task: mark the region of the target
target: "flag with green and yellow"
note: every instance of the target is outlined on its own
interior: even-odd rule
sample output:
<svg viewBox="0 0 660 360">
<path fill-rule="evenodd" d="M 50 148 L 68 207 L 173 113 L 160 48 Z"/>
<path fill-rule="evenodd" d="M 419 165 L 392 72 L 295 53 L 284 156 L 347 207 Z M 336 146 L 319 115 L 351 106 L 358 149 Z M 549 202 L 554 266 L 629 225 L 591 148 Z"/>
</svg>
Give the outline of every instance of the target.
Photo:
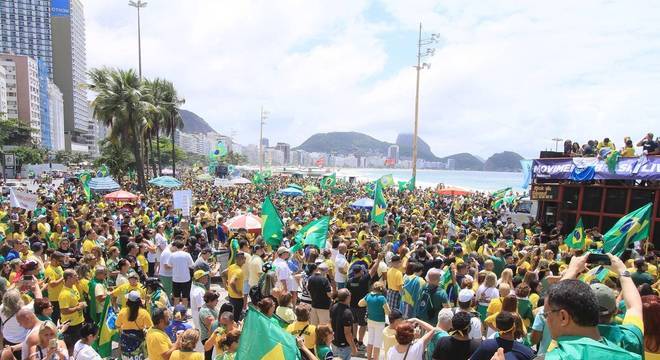
<svg viewBox="0 0 660 360">
<path fill-rule="evenodd" d="M 651 219 L 652 203 L 648 203 L 640 208 L 626 215 L 617 221 L 611 229 L 603 235 L 603 248 L 606 253 L 610 253 L 616 256 L 621 256 L 630 243 L 632 243 L 643 240 L 649 237 Z"/>
<path fill-rule="evenodd" d="M 294 238 L 296 244 L 291 249 L 292 253 L 296 251 L 300 248 L 306 245 L 313 245 L 320 249 L 325 248 L 327 236 L 330 220 L 330 216 L 324 216 L 309 223 L 300 229 L 296 234 Z"/>
<path fill-rule="evenodd" d="M 277 210 L 271 201 L 270 197 L 266 197 L 261 208 L 262 230 L 262 235 L 265 242 L 275 248 L 279 246 L 283 238 L 283 227 L 284 225 L 279 215 Z"/>
<path fill-rule="evenodd" d="M 265 315 L 250 305 L 246 315 L 237 352 L 235 358 L 237 360 L 295 360 L 300 359 L 300 354 L 295 337 L 273 322 Z"/>
<path fill-rule="evenodd" d="M 322 178 L 320 186 L 322 190 L 330 189 L 335 187 L 336 183 L 336 173 L 332 173 L 331 175 L 327 175 Z"/>
<path fill-rule="evenodd" d="M 394 186 L 395 184 L 392 174 L 386 174 L 388 175 L 384 175 L 379 179 L 378 183 L 379 182 L 383 188 L 386 188 L 390 186 Z"/>
<path fill-rule="evenodd" d="M 371 220 L 376 223 L 381 224 L 381 225 L 385 223 L 385 217 L 387 205 L 383 194 L 382 185 L 382 181 L 377 181 L 374 192 L 374 203 L 373 207 L 371 211 Z"/>
<path fill-rule="evenodd" d="M 96 324 L 99 329 L 98 336 L 92 345 L 95 351 L 103 358 L 107 358 L 111 356 L 112 352 L 112 340 L 118 341 L 118 332 L 114 326 L 114 322 L 116 318 L 116 315 L 111 304 L 111 298 L 109 295 L 105 300 L 103 313 L 101 313 L 101 317 Z"/>
<path fill-rule="evenodd" d="M 586 246 L 586 241 L 582 219 L 580 218 L 574 230 L 565 238 L 564 242 L 569 248 L 574 249 L 582 249 Z"/>
<path fill-rule="evenodd" d="M 78 175 L 78 177 L 84 192 L 87 203 L 91 200 L 91 190 L 89 186 L 89 183 L 92 177 L 90 173 L 86 171 Z"/>
</svg>

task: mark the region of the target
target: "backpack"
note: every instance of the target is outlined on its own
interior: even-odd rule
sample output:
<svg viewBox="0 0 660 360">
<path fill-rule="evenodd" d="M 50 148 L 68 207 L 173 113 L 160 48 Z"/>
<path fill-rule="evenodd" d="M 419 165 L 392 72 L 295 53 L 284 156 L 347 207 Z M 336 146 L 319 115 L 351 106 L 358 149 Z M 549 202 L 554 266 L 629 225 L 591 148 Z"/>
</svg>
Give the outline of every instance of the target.
<svg viewBox="0 0 660 360">
<path fill-rule="evenodd" d="M 438 288 L 431 288 L 427 285 L 422 291 L 420 298 L 417 305 L 416 313 L 416 317 L 426 320 L 432 319 L 437 313 L 435 309 L 433 304 L 432 297 L 435 292 Z"/>
<path fill-rule="evenodd" d="M 263 294 L 262 289 L 266 279 L 267 273 L 262 273 L 259 279 L 257 284 L 251 287 L 250 288 L 248 294 L 252 303 L 255 304 L 259 302 L 264 297 Z"/>
</svg>

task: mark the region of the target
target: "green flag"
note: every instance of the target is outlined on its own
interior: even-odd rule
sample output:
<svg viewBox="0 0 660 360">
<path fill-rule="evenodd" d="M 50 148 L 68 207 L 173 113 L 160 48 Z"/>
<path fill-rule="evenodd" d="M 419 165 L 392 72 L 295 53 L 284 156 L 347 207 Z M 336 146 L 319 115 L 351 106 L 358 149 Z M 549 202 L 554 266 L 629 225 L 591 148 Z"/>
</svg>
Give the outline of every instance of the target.
<svg viewBox="0 0 660 360">
<path fill-rule="evenodd" d="M 279 215 L 277 210 L 269 197 L 266 197 L 262 205 L 261 211 L 262 227 L 262 235 L 265 242 L 275 248 L 279 246 L 283 237 L 283 223 Z"/>
<path fill-rule="evenodd" d="M 252 182 L 256 185 L 260 185 L 265 183 L 265 179 L 263 175 L 260 171 L 256 171 L 253 176 Z"/>
<path fill-rule="evenodd" d="M 325 248 L 330 218 L 329 216 L 325 216 L 309 223 L 298 231 L 295 236 L 295 240 L 297 248 L 307 245 L 313 245 L 320 249 Z"/>
<path fill-rule="evenodd" d="M 300 355 L 295 337 L 273 322 L 265 315 L 250 305 L 244 321 L 241 337 L 235 359 L 238 360 L 296 360 L 300 358 Z"/>
<path fill-rule="evenodd" d="M 642 240 L 649 237 L 650 227 L 650 220 L 652 207 L 652 203 L 649 203 L 644 206 L 626 215 L 617 221 L 614 225 L 603 237 L 603 248 L 606 253 L 611 253 L 616 256 L 621 256 L 630 243 Z"/>
<path fill-rule="evenodd" d="M 387 205 L 385 199 L 383 195 L 381 181 L 377 181 L 374 193 L 374 205 L 371 211 L 371 220 L 381 225 L 385 223 L 385 216 Z"/>
<path fill-rule="evenodd" d="M 407 183 L 409 182 L 403 181 L 398 181 L 398 191 L 401 192 L 405 191 L 407 188 Z"/>
<path fill-rule="evenodd" d="M 404 190 L 414 191 L 415 187 L 415 178 L 414 176 L 408 181 L 398 181 L 398 191 L 401 192 L 406 191 Z"/>
<path fill-rule="evenodd" d="M 369 182 L 364 185 L 364 189 L 365 191 L 370 197 L 373 196 L 376 184 L 379 181 L 372 181 L 374 182 Z"/>
<path fill-rule="evenodd" d="M 451 268 L 447 267 L 440 280 L 439 286 L 443 289 L 446 289 L 448 286 L 452 281 L 452 273 Z"/>
<path fill-rule="evenodd" d="M 321 189 L 325 190 L 329 188 L 334 188 L 336 184 L 336 173 L 332 173 L 331 175 L 325 176 L 323 178 L 321 182 Z"/>
<path fill-rule="evenodd" d="M 117 318 L 111 305 L 111 297 L 107 295 L 104 305 L 104 309 L 98 322 L 97 325 L 99 329 L 98 337 L 92 345 L 95 351 L 103 358 L 107 358 L 111 356 L 112 352 L 112 341 L 117 340 L 118 334 L 116 329 L 114 329 L 114 320 Z"/>
<path fill-rule="evenodd" d="M 505 196 L 507 192 L 511 191 L 513 189 L 510 187 L 506 187 L 508 188 L 501 189 L 496 191 L 491 194 L 493 198 L 500 198 Z"/>
<path fill-rule="evenodd" d="M 86 198 L 86 200 L 88 203 L 91 199 L 91 190 L 89 186 L 89 183 L 91 179 L 91 174 L 86 171 L 78 175 L 78 177 L 81 183 L 82 188 Z"/>
<path fill-rule="evenodd" d="M 386 188 L 390 186 L 394 186 L 395 184 L 392 174 L 388 174 L 383 176 L 378 180 L 383 188 Z"/>
<path fill-rule="evenodd" d="M 566 238 L 564 242 L 569 248 L 576 249 L 582 249 L 586 245 L 586 241 L 582 219 L 580 218 L 575 228 Z"/>
<path fill-rule="evenodd" d="M 235 263 L 236 257 L 240 249 L 238 240 L 234 237 L 230 242 L 230 253 L 228 261 L 228 265 L 231 265 Z"/>
<path fill-rule="evenodd" d="M 108 167 L 104 164 L 102 164 L 99 168 L 97 175 L 99 177 L 105 177 L 109 175 L 109 171 Z"/>
<path fill-rule="evenodd" d="M 611 173 L 615 173 L 616 172 L 616 168 L 620 157 L 620 155 L 619 151 L 615 150 L 611 152 L 610 152 L 605 159 L 606 164 L 609 172 Z"/>
</svg>

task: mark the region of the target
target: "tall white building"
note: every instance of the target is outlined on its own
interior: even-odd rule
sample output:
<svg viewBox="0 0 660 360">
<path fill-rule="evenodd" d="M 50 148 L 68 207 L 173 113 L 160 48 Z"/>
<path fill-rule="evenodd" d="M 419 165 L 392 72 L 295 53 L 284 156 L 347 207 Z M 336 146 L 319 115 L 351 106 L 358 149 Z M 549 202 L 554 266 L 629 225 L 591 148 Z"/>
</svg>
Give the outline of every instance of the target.
<svg viewBox="0 0 660 360">
<path fill-rule="evenodd" d="M 51 125 L 51 132 L 52 140 L 51 138 L 52 149 L 55 151 L 65 150 L 64 127 L 64 110 L 63 97 L 62 93 L 54 83 L 49 82 L 48 87 L 49 114 Z"/>
<path fill-rule="evenodd" d="M 92 154 L 96 152 L 97 128 L 91 115 L 86 93 L 86 89 L 82 85 L 86 84 L 86 47 L 84 9 L 81 0 L 59 0 L 51 2 L 51 22 L 53 71 L 55 84 L 59 87 L 63 95 L 64 105 L 64 121 L 65 141 L 67 150 L 88 152 Z"/>
<path fill-rule="evenodd" d="M 7 96 L 6 75 L 6 71 L 3 66 L 0 66 L 0 114 L 5 114 L 6 116 L 7 110 Z"/>
<path fill-rule="evenodd" d="M 33 129 L 33 141 L 36 145 L 41 143 L 41 124 L 40 101 L 40 92 L 39 75 L 37 61 L 27 56 L 18 55 L 0 54 L 0 64 L 6 72 L 7 118 L 12 119 L 18 119 Z"/>
<path fill-rule="evenodd" d="M 390 145 L 388 148 L 388 154 L 387 158 L 393 160 L 395 164 L 399 162 L 399 146 L 397 145 Z"/>
</svg>

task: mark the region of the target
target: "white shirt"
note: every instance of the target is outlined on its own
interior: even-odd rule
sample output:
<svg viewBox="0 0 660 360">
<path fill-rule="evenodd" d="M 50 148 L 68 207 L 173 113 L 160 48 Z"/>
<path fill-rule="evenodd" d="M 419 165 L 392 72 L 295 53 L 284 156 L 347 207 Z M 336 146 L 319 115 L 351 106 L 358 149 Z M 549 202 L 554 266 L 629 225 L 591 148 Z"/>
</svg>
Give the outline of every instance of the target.
<svg viewBox="0 0 660 360">
<path fill-rule="evenodd" d="M 200 329 L 201 325 L 199 321 L 199 312 L 200 308 L 205 304 L 203 299 L 206 289 L 193 284 L 191 288 L 190 297 L 190 302 L 192 317 L 193 322 L 196 329 Z"/>
<path fill-rule="evenodd" d="M 74 346 L 73 356 L 70 360 L 102 360 L 99 354 L 90 346 L 81 342 L 79 339 Z"/>
<path fill-rule="evenodd" d="M 278 258 L 272 263 L 275 268 L 278 281 L 283 281 L 286 283 L 287 289 L 289 292 L 297 290 L 297 285 L 295 279 L 293 278 L 291 270 L 290 270 L 286 261 L 280 258 Z"/>
<path fill-rule="evenodd" d="M 338 253 L 336 256 L 335 261 L 335 282 L 340 283 L 346 283 L 347 279 L 347 274 L 344 274 L 340 273 L 339 269 L 346 269 L 348 265 L 348 262 L 346 258 L 343 254 Z"/>
<path fill-rule="evenodd" d="M 179 250 L 173 253 L 172 253 L 167 263 L 168 265 L 172 266 L 172 278 L 173 282 L 182 283 L 187 282 L 191 280 L 190 271 L 194 264 L 194 261 L 189 253 Z"/>
<path fill-rule="evenodd" d="M 160 259 L 159 274 L 160 276 L 171 277 L 172 277 L 172 269 L 168 269 L 164 264 L 168 263 L 172 253 L 171 254 L 170 248 L 168 245 L 162 252 Z"/>
<path fill-rule="evenodd" d="M 156 252 L 156 257 L 157 261 L 161 262 L 161 256 L 167 247 L 167 240 L 164 235 L 160 233 L 156 233 L 154 240 L 157 247 Z"/>
<path fill-rule="evenodd" d="M 155 263 L 157 260 L 157 254 L 154 250 L 154 252 L 148 251 L 146 255 L 146 256 L 148 263 Z M 154 245 L 153 241 L 145 239 L 142 241 L 145 241 L 150 247 Z"/>
<path fill-rule="evenodd" d="M 26 340 L 27 334 L 31 331 L 22 327 L 18 322 L 15 315 L 8 317 L 3 313 L 4 305 L 0 305 L 0 318 L 2 322 L 2 332 L 5 339 L 10 342 L 17 344 L 23 343 Z M 33 311 L 33 301 L 29 304 L 23 307 L 29 309 Z"/>
<path fill-rule="evenodd" d="M 409 360 L 415 360 L 422 359 L 425 349 L 423 341 L 416 341 L 410 345 L 406 359 Z M 406 355 L 406 352 L 400 353 L 397 351 L 396 346 L 393 346 L 388 350 L 387 357 L 388 360 L 403 360 Z"/>
<path fill-rule="evenodd" d="M 481 285 L 480 285 L 476 293 L 476 297 L 477 301 L 479 304 L 488 306 L 488 305 L 492 299 L 499 297 L 499 292 L 497 288 L 488 288 L 483 284 Z"/>
</svg>

